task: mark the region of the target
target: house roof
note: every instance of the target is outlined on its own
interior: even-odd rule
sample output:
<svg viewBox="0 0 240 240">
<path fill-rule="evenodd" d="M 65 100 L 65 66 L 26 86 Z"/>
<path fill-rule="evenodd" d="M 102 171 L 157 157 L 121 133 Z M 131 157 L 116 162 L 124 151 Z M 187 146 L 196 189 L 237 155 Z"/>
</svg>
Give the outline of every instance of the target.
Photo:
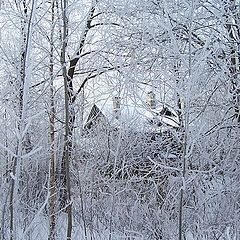
<svg viewBox="0 0 240 240">
<path fill-rule="evenodd" d="M 107 120 L 105 115 L 102 112 L 97 106 L 98 105 L 94 104 L 93 105 L 88 116 L 87 115 L 87 119 L 84 125 L 84 129 L 90 129 L 94 123 L 94 122 L 98 122 L 96 121 L 101 118 L 101 119 L 106 121 Z"/>
<path fill-rule="evenodd" d="M 96 103 L 91 104 L 85 108 L 84 121 L 84 126 L 90 126 L 93 119 L 100 116 L 104 117 L 111 126 L 118 127 L 123 126 L 121 127 L 130 128 L 138 131 L 149 132 L 158 132 L 163 131 L 172 127 L 179 127 L 179 118 L 176 112 L 169 108 L 165 107 L 159 103 L 157 104 L 155 109 L 151 108 L 144 103 L 136 104 L 130 102 L 126 102 L 121 104 L 119 118 L 116 118 L 113 111 L 113 104 L 111 98 L 107 101 L 100 101 Z"/>
</svg>

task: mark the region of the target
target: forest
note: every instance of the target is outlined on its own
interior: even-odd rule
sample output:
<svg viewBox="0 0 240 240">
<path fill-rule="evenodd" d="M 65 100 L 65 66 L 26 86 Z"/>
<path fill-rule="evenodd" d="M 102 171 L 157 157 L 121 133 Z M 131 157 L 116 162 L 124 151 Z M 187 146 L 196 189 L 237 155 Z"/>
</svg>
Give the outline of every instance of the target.
<svg viewBox="0 0 240 240">
<path fill-rule="evenodd" d="M 0 211 L 0 240 L 203 240 L 240 240 L 240 40 L 240 0 L 13 0 L 0 0 Z"/>
</svg>

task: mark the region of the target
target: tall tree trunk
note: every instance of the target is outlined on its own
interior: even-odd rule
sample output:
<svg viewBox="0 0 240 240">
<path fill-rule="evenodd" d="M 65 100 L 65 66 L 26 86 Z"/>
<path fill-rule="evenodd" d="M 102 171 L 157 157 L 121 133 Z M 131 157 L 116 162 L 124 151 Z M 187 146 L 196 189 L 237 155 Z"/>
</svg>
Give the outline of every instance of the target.
<svg viewBox="0 0 240 240">
<path fill-rule="evenodd" d="M 49 132 L 50 142 L 50 154 L 49 175 L 49 240 L 53 240 L 55 239 L 56 227 L 56 214 L 55 210 L 56 202 L 56 195 L 55 174 L 56 159 L 55 148 L 55 114 L 54 93 L 54 87 L 53 83 L 54 79 L 53 73 L 54 69 L 54 63 L 53 56 L 54 52 L 53 39 L 55 15 L 54 9 L 55 7 L 55 0 L 52 0 L 51 13 L 51 25 L 50 46 L 50 64 L 49 68 L 50 80 L 50 97 L 49 95 L 50 101 L 50 111 L 49 116 L 50 128 Z"/>
<path fill-rule="evenodd" d="M 66 41 L 63 47 L 62 52 L 62 61 L 63 71 L 64 83 L 66 86 L 65 93 L 65 97 L 68 101 L 68 107 L 67 105 L 68 113 L 68 122 L 66 119 L 68 127 L 68 133 L 67 142 L 65 139 L 64 145 L 62 162 L 61 167 L 61 180 L 62 188 L 60 196 L 60 205 L 63 209 L 67 204 L 67 166 L 65 165 L 70 164 L 66 162 L 66 158 L 71 158 L 73 142 L 73 133 L 76 114 L 74 111 L 74 104 L 76 100 L 76 94 L 74 94 L 73 85 L 73 79 L 76 67 L 79 60 L 89 31 L 91 27 L 91 23 L 94 17 L 95 5 L 91 9 L 88 16 L 85 29 L 83 33 L 82 37 L 80 41 L 79 47 L 74 57 L 70 61 L 70 65 L 67 71 L 66 65 L 63 61 L 65 57 L 66 53 L 64 51 L 66 51 Z M 66 31 L 66 39 L 67 37 L 67 29 Z M 66 26 L 67 24 L 67 18 L 66 21 Z"/>
<path fill-rule="evenodd" d="M 21 123 L 23 116 L 23 103 L 24 85 L 26 73 L 25 74 L 26 60 L 26 52 L 27 30 L 26 32 L 27 24 L 27 7 L 26 2 L 25 0 L 22 2 L 23 6 L 23 15 L 24 17 L 21 23 L 21 32 L 22 40 L 20 66 L 20 77 L 17 88 L 18 92 L 18 100 L 17 98 L 19 109 L 19 113 L 18 113 L 20 121 L 18 123 L 18 128 L 19 134 L 21 131 Z M 18 190 L 15 190 L 19 187 L 17 186 L 16 185 L 16 179 L 18 182 L 18 179 L 12 177 L 11 181 L 10 200 L 10 204 L 9 209 L 10 207 L 10 240 L 14 240 L 14 217 L 15 219 L 14 212 L 14 203 L 16 200 L 15 198 Z M 16 170 L 18 164 L 19 166 L 19 158 L 17 157 L 13 157 L 12 160 L 12 173 L 16 178 Z M 21 154 L 21 150 L 22 140 L 24 139 L 18 139 L 17 141 L 16 152 L 16 156 L 20 156 L 18 155 Z"/>
<path fill-rule="evenodd" d="M 189 29 L 188 35 L 189 40 L 188 45 L 188 74 L 189 78 L 186 80 L 184 86 L 185 90 L 184 103 L 182 107 L 181 104 L 181 99 L 179 105 L 181 112 L 180 116 L 180 120 L 182 123 L 180 122 L 180 126 L 182 130 L 183 137 L 182 152 L 182 157 L 181 155 L 182 161 L 182 180 L 180 193 L 179 208 L 179 220 L 178 239 L 181 240 L 185 238 L 183 237 L 185 233 L 184 228 L 184 198 L 186 183 L 187 172 L 189 161 L 189 153 L 188 155 L 189 149 L 189 122 L 190 114 L 191 94 L 193 81 L 192 66 L 193 62 L 192 57 L 193 53 L 192 52 L 192 32 L 194 16 L 195 6 L 194 0 L 192 0 L 191 3 L 190 15 L 189 24 L 190 24 Z"/>
<path fill-rule="evenodd" d="M 67 34 L 67 18 L 66 14 L 67 6 L 67 0 L 63 0 L 63 34 L 62 49 L 61 56 L 62 72 L 64 80 L 65 104 L 65 123 L 64 152 L 63 161 L 65 170 L 64 175 L 64 183 L 66 184 L 66 188 L 64 188 L 64 196 L 66 200 L 66 207 L 68 224 L 67 225 L 67 240 L 71 240 L 72 230 L 72 208 L 71 195 L 70 174 L 70 154 L 69 154 L 71 147 L 71 133 L 69 130 L 71 126 L 69 126 L 70 121 L 72 121 L 70 117 L 69 106 L 70 98 L 69 94 L 72 90 L 71 85 L 70 87 L 67 74 L 66 61 L 66 56 Z"/>
</svg>

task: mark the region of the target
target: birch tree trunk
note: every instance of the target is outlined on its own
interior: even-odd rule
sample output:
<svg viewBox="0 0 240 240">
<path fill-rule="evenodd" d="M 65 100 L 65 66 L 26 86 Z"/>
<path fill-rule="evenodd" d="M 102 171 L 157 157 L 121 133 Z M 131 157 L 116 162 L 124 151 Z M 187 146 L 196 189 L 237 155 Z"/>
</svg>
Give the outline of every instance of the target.
<svg viewBox="0 0 240 240">
<path fill-rule="evenodd" d="M 53 57 L 54 50 L 53 41 L 55 14 L 54 10 L 55 6 L 55 0 L 52 0 L 51 13 L 51 25 L 50 46 L 50 64 L 49 68 L 50 82 L 50 90 L 49 94 L 50 102 L 50 111 L 49 116 L 50 128 L 49 132 L 50 142 L 50 154 L 49 175 L 49 191 L 50 195 L 49 200 L 49 240 L 53 240 L 55 239 L 56 227 L 56 217 L 55 213 L 56 199 L 55 170 L 56 163 L 55 142 L 55 114 L 54 93 L 54 87 L 53 83 L 54 79 L 53 73 L 54 69 L 54 55 Z"/>
<path fill-rule="evenodd" d="M 31 46 L 32 39 L 33 19 L 35 15 L 36 0 L 32 0 L 32 5 L 31 12 L 29 17 L 28 24 L 24 19 L 22 27 L 23 45 L 21 56 L 20 80 L 19 99 L 19 104 L 20 108 L 18 128 L 19 134 L 19 138 L 17 142 L 16 152 L 16 156 L 13 161 L 12 179 L 10 197 L 10 240 L 16 239 L 17 236 L 16 231 L 16 218 L 18 210 L 18 193 L 19 187 L 20 169 L 22 157 L 23 143 L 24 138 L 26 131 L 25 126 L 26 128 L 26 122 L 27 106 L 29 94 L 29 89 L 31 80 L 32 66 L 30 58 Z M 23 1 L 24 14 L 25 20 L 27 17 L 27 8 L 26 1 Z"/>
</svg>

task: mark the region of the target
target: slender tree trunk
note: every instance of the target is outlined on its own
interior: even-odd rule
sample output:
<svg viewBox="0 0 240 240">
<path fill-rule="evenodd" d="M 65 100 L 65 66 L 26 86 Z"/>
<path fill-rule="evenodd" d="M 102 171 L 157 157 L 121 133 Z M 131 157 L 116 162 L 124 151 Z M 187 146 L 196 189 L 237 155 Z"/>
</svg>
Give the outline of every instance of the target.
<svg viewBox="0 0 240 240">
<path fill-rule="evenodd" d="M 74 104 L 76 100 L 76 96 L 73 89 L 73 79 L 76 67 L 83 49 L 86 39 L 88 33 L 91 27 L 91 23 L 93 19 L 93 15 L 95 10 L 95 4 L 90 10 L 85 29 L 81 38 L 79 48 L 74 57 L 70 61 L 70 65 L 67 71 L 66 64 L 64 63 L 65 59 L 64 59 L 66 54 L 64 51 L 66 51 L 66 41 L 62 49 L 62 54 L 61 59 L 62 57 L 63 75 L 66 87 L 65 92 L 68 103 L 67 110 L 68 108 L 68 123 L 67 121 L 68 129 L 68 136 L 67 141 L 64 142 L 63 156 L 62 160 L 61 169 L 61 180 L 62 188 L 60 196 L 60 205 L 63 209 L 66 205 L 67 199 L 67 191 L 66 193 L 67 185 L 67 178 L 66 180 L 67 175 L 66 171 L 67 167 L 66 159 L 71 158 L 73 142 L 73 133 L 76 114 L 74 111 Z M 66 27 L 67 28 L 67 17 L 65 20 Z M 65 33 L 67 38 L 67 30 L 66 28 Z M 65 15 L 67 14 L 63 12 Z"/>
<path fill-rule="evenodd" d="M 71 145 L 71 137 L 69 129 L 70 114 L 69 107 L 69 92 L 71 91 L 68 80 L 66 64 L 66 59 L 67 27 L 67 18 L 66 14 L 67 6 L 67 0 L 63 0 L 63 39 L 62 48 L 61 59 L 63 76 L 64 80 L 65 102 L 65 130 L 64 147 L 65 145 L 64 152 L 64 159 L 63 159 L 65 170 L 64 181 L 65 179 L 66 185 L 65 194 L 67 202 L 66 208 L 67 212 L 67 218 L 68 222 L 67 227 L 67 240 L 71 240 L 72 230 L 72 208 L 71 195 L 70 174 L 70 155 L 69 153 Z"/>
<path fill-rule="evenodd" d="M 188 64 L 188 74 L 189 78 L 185 84 L 185 95 L 184 108 L 182 108 L 181 103 L 180 101 L 179 105 L 181 111 L 180 120 L 181 121 L 180 125 L 182 130 L 183 137 L 182 154 L 182 184 L 180 192 L 179 209 L 179 220 L 178 239 L 181 240 L 183 239 L 184 232 L 183 225 L 184 221 L 183 216 L 184 204 L 183 202 L 184 198 L 184 194 L 186 190 L 186 185 L 185 187 L 189 158 L 188 154 L 188 150 L 189 142 L 188 144 L 189 128 L 190 107 L 191 99 L 191 92 L 193 81 L 192 76 L 193 78 L 192 69 L 192 27 L 194 15 L 195 5 L 194 0 L 192 0 L 191 3 L 191 13 L 189 22 L 190 22 L 189 30 L 188 35 L 189 33 L 188 51 L 189 49 Z"/>
<path fill-rule="evenodd" d="M 185 129 L 184 136 L 183 148 L 182 165 L 183 163 L 182 172 L 182 184 L 180 192 L 179 209 L 179 227 L 178 231 L 179 231 L 178 235 L 178 239 L 180 240 L 184 239 L 182 238 L 183 234 L 183 201 L 185 188 L 184 184 L 185 185 L 186 170 L 187 164 L 187 133 Z"/>
<path fill-rule="evenodd" d="M 10 202 L 10 240 L 12 240 L 16 237 L 15 230 L 14 221 L 15 223 L 14 217 L 15 219 L 14 213 L 16 213 L 17 204 L 18 186 L 19 179 L 20 173 L 20 160 L 21 160 L 23 137 L 24 139 L 23 133 L 25 124 L 25 120 L 26 106 L 28 94 L 29 84 L 29 75 L 26 74 L 26 65 L 29 63 L 27 57 L 27 52 L 29 49 L 29 45 L 30 41 L 29 37 L 31 34 L 31 22 L 33 14 L 33 8 L 30 17 L 28 24 L 27 21 L 27 6 L 25 0 L 22 2 L 23 6 L 23 12 L 24 18 L 21 24 L 21 33 L 23 41 L 22 42 L 21 57 L 20 76 L 18 89 L 19 93 L 19 118 L 20 120 L 18 124 L 18 129 L 20 137 L 17 141 L 16 153 L 16 157 L 13 157 L 12 166 L 12 173 L 14 177 L 11 179 Z M 32 5 L 34 8 L 34 0 Z M 27 82 L 27 84 L 24 83 Z"/>
<path fill-rule="evenodd" d="M 49 191 L 50 195 L 49 200 L 49 240 L 53 240 L 55 239 L 56 227 L 56 212 L 55 208 L 56 204 L 56 198 L 55 171 L 56 162 L 55 145 L 55 115 L 54 94 L 54 87 L 53 83 L 54 79 L 53 73 L 54 67 L 53 55 L 54 51 L 53 40 L 55 14 L 54 10 L 55 6 L 55 0 L 52 0 L 52 4 L 51 9 L 52 9 L 51 16 L 51 25 L 50 46 L 50 64 L 49 68 L 50 78 L 50 112 L 49 116 L 50 126 L 49 134 L 50 140 L 50 154 L 49 175 Z"/>
</svg>

